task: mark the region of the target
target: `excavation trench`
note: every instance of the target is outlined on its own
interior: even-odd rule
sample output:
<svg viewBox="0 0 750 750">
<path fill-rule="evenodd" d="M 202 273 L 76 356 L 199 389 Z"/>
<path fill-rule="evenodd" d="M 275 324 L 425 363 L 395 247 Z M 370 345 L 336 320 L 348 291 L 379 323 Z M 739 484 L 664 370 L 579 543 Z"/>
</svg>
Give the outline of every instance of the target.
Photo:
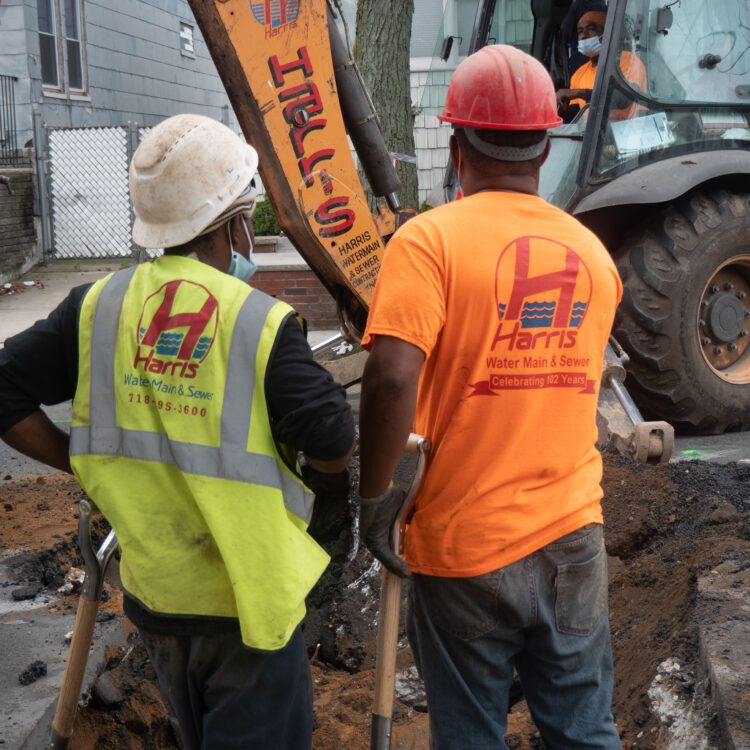
<svg viewBox="0 0 750 750">
<path fill-rule="evenodd" d="M 610 614 L 616 678 L 613 712 L 625 749 L 727 748 L 725 717 L 717 703 L 701 652 L 700 623 L 722 618 L 709 599 L 698 595 L 699 580 L 725 569 L 736 578 L 738 595 L 747 596 L 746 582 L 750 565 L 750 467 L 738 464 L 684 463 L 642 467 L 608 451 L 605 455 L 604 497 L 605 529 L 610 571 Z M 349 531 L 327 547 L 334 561 L 310 596 L 305 632 L 311 658 L 315 695 L 314 750 L 368 748 L 380 571 L 364 549 L 355 552 Z M 77 593 L 58 593 L 71 569 L 82 565 L 75 541 L 77 502 L 83 494 L 73 478 L 61 475 L 15 479 L 10 475 L 0 479 L 0 548 L 8 574 L 7 591 L 26 590 L 35 602 L 43 602 L 43 617 L 54 617 L 75 611 Z M 104 617 L 123 619 L 123 639 L 110 645 L 100 674 L 83 698 L 72 745 L 73 750 L 150 748 L 175 748 L 179 746 L 137 632 L 124 621 L 119 591 L 110 583 L 105 586 Z M 397 661 L 400 674 L 394 713 L 393 749 L 427 750 L 428 718 L 404 632 Z M 543 748 L 520 693 L 514 690 L 507 742 L 513 748 Z M 27 664 L 46 661 L 43 649 Z M 408 478 L 409 466 L 403 466 L 399 477 L 402 482 Z M 100 538 L 107 528 L 100 521 L 95 530 Z M 32 671 L 33 682 L 49 679 Z M 0 624 L 11 615 L 1 614 Z"/>
</svg>

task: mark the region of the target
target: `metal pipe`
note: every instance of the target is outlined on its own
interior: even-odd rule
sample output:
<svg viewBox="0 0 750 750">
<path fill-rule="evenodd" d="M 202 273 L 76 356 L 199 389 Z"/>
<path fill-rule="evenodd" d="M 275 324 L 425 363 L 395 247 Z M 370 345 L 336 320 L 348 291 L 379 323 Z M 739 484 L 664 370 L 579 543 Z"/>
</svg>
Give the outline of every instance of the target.
<svg viewBox="0 0 750 750">
<path fill-rule="evenodd" d="M 328 28 L 335 79 L 344 122 L 373 193 L 377 196 L 387 196 L 390 204 L 390 195 L 401 189 L 401 182 L 395 170 L 390 152 L 386 147 L 380 126 L 355 63 L 350 54 L 336 26 L 336 23 L 328 7 Z"/>
<path fill-rule="evenodd" d="M 45 170 L 46 154 L 44 146 L 44 128 L 41 122 L 41 116 L 39 112 L 33 112 L 33 129 L 34 135 L 33 139 L 37 181 L 37 190 L 39 198 L 39 207 L 42 232 L 42 249 L 44 260 L 49 261 L 53 253 L 50 226 L 49 195 L 49 187 Z"/>
<path fill-rule="evenodd" d="M 338 333 L 330 338 L 311 347 L 313 353 L 320 351 L 328 346 L 335 344 L 345 339 L 342 333 Z"/>
<path fill-rule="evenodd" d="M 627 416 L 635 426 L 644 421 L 640 412 L 622 383 L 617 377 L 610 376 L 609 381 L 610 388 L 614 391 Z"/>
</svg>

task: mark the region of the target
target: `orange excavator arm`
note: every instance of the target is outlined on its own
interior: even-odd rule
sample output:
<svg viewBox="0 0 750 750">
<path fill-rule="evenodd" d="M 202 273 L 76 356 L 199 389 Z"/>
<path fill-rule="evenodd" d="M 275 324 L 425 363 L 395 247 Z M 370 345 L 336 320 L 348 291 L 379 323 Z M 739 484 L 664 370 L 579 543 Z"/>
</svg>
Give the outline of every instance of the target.
<svg viewBox="0 0 750 750">
<path fill-rule="evenodd" d="M 393 232 L 400 212 L 396 194 L 400 184 L 368 98 L 326 0 L 188 0 L 215 63 L 246 139 L 256 148 L 260 157 L 259 171 L 281 227 L 336 301 L 344 328 L 355 336 L 364 325 L 384 250 L 385 238 Z M 374 216 L 369 209 L 346 134 L 350 137 L 375 195 L 385 196 L 390 208 L 382 206 Z"/>
</svg>

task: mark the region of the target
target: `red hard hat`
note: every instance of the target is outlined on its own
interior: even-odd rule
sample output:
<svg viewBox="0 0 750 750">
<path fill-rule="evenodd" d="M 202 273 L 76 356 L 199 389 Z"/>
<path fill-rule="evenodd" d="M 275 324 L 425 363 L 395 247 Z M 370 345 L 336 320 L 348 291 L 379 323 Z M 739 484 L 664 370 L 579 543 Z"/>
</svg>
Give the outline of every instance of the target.
<svg viewBox="0 0 750 750">
<path fill-rule="evenodd" d="M 465 59 L 456 69 L 448 87 L 444 109 L 437 119 L 454 125 L 486 129 L 517 130 L 544 130 L 559 126 L 563 120 L 558 116 L 556 97 L 553 83 L 547 71 L 538 60 L 510 45 L 493 45 L 482 48 Z"/>
</svg>

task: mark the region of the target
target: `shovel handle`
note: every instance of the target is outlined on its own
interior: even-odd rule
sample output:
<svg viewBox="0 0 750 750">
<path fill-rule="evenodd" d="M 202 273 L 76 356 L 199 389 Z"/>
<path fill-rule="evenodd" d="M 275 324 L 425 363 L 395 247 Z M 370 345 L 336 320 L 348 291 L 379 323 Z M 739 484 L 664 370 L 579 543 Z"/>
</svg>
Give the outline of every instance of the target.
<svg viewBox="0 0 750 750">
<path fill-rule="evenodd" d="M 381 582 L 376 659 L 375 695 L 372 718 L 370 750 L 390 750 L 391 744 L 392 720 L 402 583 L 402 579 L 383 566 Z M 411 432 L 403 452 L 419 455 L 415 474 L 393 528 L 391 538 L 394 550 L 401 553 L 401 523 L 421 483 L 424 472 L 427 452 L 431 444 L 422 436 Z"/>
<path fill-rule="evenodd" d="M 78 543 L 86 565 L 86 571 L 78 604 L 74 628 L 53 723 L 49 750 L 67 750 L 70 741 L 94 631 L 105 573 L 118 544 L 114 531 L 110 531 L 97 551 L 93 550 L 90 533 L 91 504 L 84 498 L 79 505 Z"/>
<path fill-rule="evenodd" d="M 415 433 L 410 433 L 404 448 L 404 452 L 408 454 L 416 454 L 419 449 L 420 442 L 426 439 Z"/>
<path fill-rule="evenodd" d="M 375 696 L 373 710 L 371 738 L 371 750 L 389 750 L 392 725 L 392 715 L 398 639 L 399 615 L 401 601 L 402 579 L 383 567 L 380 594 L 380 613 L 377 638 Z"/>
<path fill-rule="evenodd" d="M 72 638 L 53 724 L 51 743 L 49 747 L 53 750 L 65 750 L 68 746 L 72 731 L 94 629 L 98 610 L 99 602 L 79 597 L 77 613 Z"/>
</svg>

